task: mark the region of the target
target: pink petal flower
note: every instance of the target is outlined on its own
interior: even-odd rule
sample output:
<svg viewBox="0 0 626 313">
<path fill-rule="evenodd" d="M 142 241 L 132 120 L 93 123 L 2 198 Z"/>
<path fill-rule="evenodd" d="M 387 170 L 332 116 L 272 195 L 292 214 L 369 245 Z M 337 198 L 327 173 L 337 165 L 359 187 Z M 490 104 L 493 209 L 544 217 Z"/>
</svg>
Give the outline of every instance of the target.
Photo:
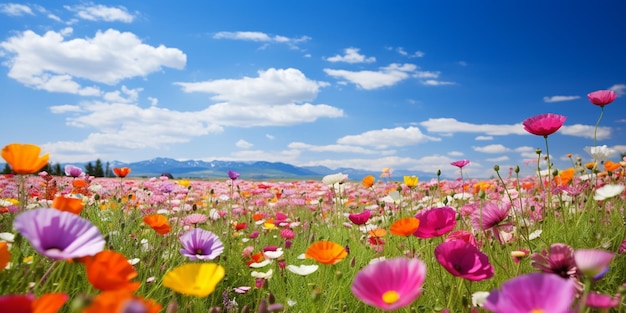
<svg viewBox="0 0 626 313">
<path fill-rule="evenodd" d="M 590 102 L 595 105 L 603 107 L 613 102 L 617 96 L 615 92 L 611 90 L 599 90 L 589 93 L 587 96 Z"/>
<path fill-rule="evenodd" d="M 540 136 L 547 136 L 552 134 L 556 132 L 564 123 L 566 119 L 565 116 L 549 113 L 534 116 L 527 119 L 522 123 L 526 131 L 532 134 Z"/>
</svg>

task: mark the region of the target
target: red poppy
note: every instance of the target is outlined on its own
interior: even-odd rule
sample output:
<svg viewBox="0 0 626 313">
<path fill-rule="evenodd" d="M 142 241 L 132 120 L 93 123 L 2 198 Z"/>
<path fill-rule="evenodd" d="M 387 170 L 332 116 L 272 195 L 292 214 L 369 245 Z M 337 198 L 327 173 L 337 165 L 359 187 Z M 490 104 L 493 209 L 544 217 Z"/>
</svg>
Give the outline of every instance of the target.
<svg viewBox="0 0 626 313">
<path fill-rule="evenodd" d="M 104 250 L 93 256 L 84 258 L 82 261 L 86 266 L 87 277 L 90 283 L 96 288 L 102 291 L 108 291 L 123 290 L 131 292 L 135 291 L 140 287 L 140 282 L 130 282 L 138 275 L 134 267 L 128 261 L 125 256 L 117 252 L 109 250 Z"/>
</svg>

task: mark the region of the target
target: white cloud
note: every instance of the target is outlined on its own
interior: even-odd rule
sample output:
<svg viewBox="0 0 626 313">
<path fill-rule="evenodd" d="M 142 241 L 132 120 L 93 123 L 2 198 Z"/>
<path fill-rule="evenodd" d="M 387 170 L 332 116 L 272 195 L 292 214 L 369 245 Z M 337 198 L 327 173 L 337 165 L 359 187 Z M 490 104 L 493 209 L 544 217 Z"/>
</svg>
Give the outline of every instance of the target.
<svg viewBox="0 0 626 313">
<path fill-rule="evenodd" d="M 345 54 L 343 55 L 336 55 L 332 57 L 325 59 L 330 62 L 336 62 L 357 63 L 371 63 L 376 61 L 376 57 L 365 57 L 365 55 L 359 54 L 359 48 L 348 48 L 344 50 Z"/>
<path fill-rule="evenodd" d="M 80 106 L 76 105 L 59 105 L 57 106 L 51 106 L 50 109 L 51 113 L 58 114 L 60 114 L 70 112 L 81 112 L 82 110 Z"/>
<path fill-rule="evenodd" d="M 510 160 L 508 156 L 499 156 L 501 157 L 491 158 L 486 159 L 486 161 L 493 162 L 502 162 Z"/>
<path fill-rule="evenodd" d="M 451 151 L 447 153 L 450 156 L 459 157 L 464 155 L 464 153 L 459 151 Z"/>
<path fill-rule="evenodd" d="M 254 146 L 253 144 L 245 140 L 241 139 L 235 143 L 235 145 L 236 147 L 244 149 L 248 149 Z"/>
<path fill-rule="evenodd" d="M 99 95 L 98 87 L 82 87 L 75 79 L 84 79 L 99 83 L 114 84 L 124 79 L 136 77 L 144 77 L 165 67 L 181 69 L 186 65 L 186 55 L 181 51 L 174 48 L 168 48 L 162 45 L 155 47 L 143 43 L 134 34 L 110 29 L 103 32 L 98 31 L 93 38 L 78 38 L 67 40 L 63 37 L 68 34 L 67 29 L 61 32 L 48 31 L 42 37 L 29 29 L 0 43 L 0 47 L 10 55 L 10 60 L 6 62 L 10 65 L 9 76 L 23 84 L 33 88 L 57 92 L 62 92 L 86 95 Z"/>
<path fill-rule="evenodd" d="M 0 6 L 0 12 L 10 16 L 22 16 L 26 14 L 30 15 L 34 15 L 33 11 L 32 10 L 29 6 L 21 4 L 13 3 L 1 3 Z"/>
<path fill-rule="evenodd" d="M 435 133 L 444 133 L 448 134 L 459 133 L 483 133 L 490 136 L 499 136 L 516 134 L 517 135 L 530 135 L 523 128 L 522 124 L 475 124 L 459 121 L 453 118 L 431 118 L 426 121 L 418 123 L 425 128 L 428 132 Z M 565 125 L 560 128 L 559 133 L 571 136 L 589 138 L 593 138 L 594 126 L 577 124 L 573 125 Z M 610 137 L 611 132 L 611 128 L 607 127 L 599 127 L 597 131 L 597 139 L 606 139 Z"/>
<path fill-rule="evenodd" d="M 264 71 L 258 71 L 258 77 L 246 77 L 239 79 L 222 79 L 191 83 L 177 82 L 175 84 L 181 86 L 184 92 L 200 92 L 216 94 L 210 98 L 217 101 L 226 101 L 231 104 L 244 105 L 284 105 L 296 102 L 310 101 L 316 98 L 320 88 L 328 85 L 328 83 L 308 79 L 302 72 L 295 68 L 279 69 L 271 68 Z"/>
<path fill-rule="evenodd" d="M 464 133 L 484 133 L 488 135 L 504 135 L 517 134 L 519 135 L 526 134 L 521 124 L 475 124 L 459 121 L 453 118 L 431 118 L 426 121 L 419 123 L 421 126 L 426 127 L 428 132 L 441 133 L 455 133 L 459 132 Z"/>
<path fill-rule="evenodd" d="M 266 134 L 265 137 L 270 140 L 274 140 L 275 138 L 276 137 L 270 134 Z"/>
<path fill-rule="evenodd" d="M 325 73 L 333 77 L 346 80 L 356 85 L 361 88 L 368 90 L 375 89 L 383 87 L 392 86 L 403 80 L 407 79 L 417 68 L 417 66 L 410 64 L 398 64 L 394 63 L 382 68 L 378 71 L 371 71 L 367 70 L 359 71 L 339 70 L 324 68 Z"/>
<path fill-rule="evenodd" d="M 618 96 L 621 96 L 625 94 L 626 92 L 626 84 L 616 84 L 609 88 L 609 90 L 613 90 Z"/>
<path fill-rule="evenodd" d="M 440 86 L 449 85 L 453 85 L 456 83 L 447 81 L 442 81 L 430 79 L 420 82 L 424 85 L 429 86 Z"/>
<path fill-rule="evenodd" d="M 493 145 L 488 145 L 480 147 L 472 147 L 473 150 L 478 152 L 485 153 L 502 153 L 510 151 L 510 149 L 500 144 L 491 144 Z"/>
<path fill-rule="evenodd" d="M 141 88 L 134 89 L 130 89 L 125 86 L 122 86 L 121 90 L 117 90 L 112 92 L 105 93 L 102 98 L 108 102 L 127 103 L 134 103 L 137 101 L 139 94 L 143 89 Z"/>
<path fill-rule="evenodd" d="M 492 136 L 477 136 L 475 139 L 475 140 L 480 141 L 489 141 L 494 139 L 494 137 Z"/>
<path fill-rule="evenodd" d="M 429 141 L 439 141 L 441 139 L 424 135 L 418 127 L 410 127 L 406 128 L 398 127 L 393 129 L 385 129 L 368 131 L 357 135 L 346 136 L 338 139 L 336 143 L 347 145 L 372 146 L 380 149 L 384 149 L 388 147 L 393 147 L 408 146 Z"/>
<path fill-rule="evenodd" d="M 380 152 L 382 151 L 367 149 L 352 145 L 335 144 L 331 145 L 323 145 L 323 146 L 307 144 L 302 142 L 293 142 L 288 145 L 289 149 L 304 150 L 314 152 L 322 152 L 345 153 L 350 153 L 371 155 L 378 154 L 376 155 L 384 154 Z"/>
<path fill-rule="evenodd" d="M 89 3 L 84 5 L 69 6 L 65 6 L 66 9 L 76 14 L 76 16 L 82 19 L 92 21 L 102 21 L 113 22 L 117 21 L 126 23 L 130 23 L 134 20 L 134 16 L 128 12 L 126 8 L 122 6 L 115 7 L 111 7 L 103 5 L 96 5 L 92 3 Z"/>
<path fill-rule="evenodd" d="M 565 135 L 587 138 L 594 138 L 594 134 L 595 126 L 576 124 L 572 125 L 566 125 L 562 126 L 559 132 Z M 597 134 L 596 138 L 600 140 L 610 138 L 611 134 L 611 127 L 598 127 Z"/>
<path fill-rule="evenodd" d="M 543 98 L 543 101 L 547 103 L 561 102 L 566 101 L 570 101 L 580 99 L 580 96 L 547 96 Z"/>
<path fill-rule="evenodd" d="M 284 36 L 276 35 L 272 36 L 267 34 L 263 32 L 249 31 L 242 31 L 232 32 L 224 31 L 213 34 L 213 39 L 226 39 L 248 41 L 261 42 L 272 43 L 270 42 L 281 43 L 285 43 L 293 45 L 299 43 L 305 42 L 310 40 L 312 38 L 305 36 L 291 38 Z"/>
<path fill-rule="evenodd" d="M 178 82 L 174 84 L 181 86 L 184 92 L 200 92 L 216 94 L 210 98 L 217 101 L 224 101 L 210 106 L 206 110 L 209 120 L 224 126 L 252 127 L 257 126 L 285 126 L 314 121 L 323 117 L 335 118 L 344 116 L 343 110 L 324 104 L 312 104 L 308 102 L 315 99 L 321 87 L 327 86 L 327 83 L 308 79 L 303 73 L 296 69 L 277 69 L 271 68 L 265 71 L 259 71 L 257 77 L 246 77 L 239 79 L 223 79 L 192 83 Z"/>
</svg>

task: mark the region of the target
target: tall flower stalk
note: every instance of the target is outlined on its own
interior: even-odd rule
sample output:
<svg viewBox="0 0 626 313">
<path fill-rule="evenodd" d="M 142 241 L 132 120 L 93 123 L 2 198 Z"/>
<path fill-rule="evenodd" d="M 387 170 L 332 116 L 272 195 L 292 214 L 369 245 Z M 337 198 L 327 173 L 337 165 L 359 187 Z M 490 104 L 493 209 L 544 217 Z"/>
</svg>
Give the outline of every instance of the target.
<svg viewBox="0 0 626 313">
<path fill-rule="evenodd" d="M 590 102 L 595 105 L 601 107 L 601 112 L 599 117 L 596 123 L 594 131 L 594 148 L 597 144 L 597 130 L 604 113 L 604 107 L 609 104 L 613 102 L 617 96 L 615 92 L 611 90 L 599 90 L 589 93 L 587 96 Z"/>
</svg>

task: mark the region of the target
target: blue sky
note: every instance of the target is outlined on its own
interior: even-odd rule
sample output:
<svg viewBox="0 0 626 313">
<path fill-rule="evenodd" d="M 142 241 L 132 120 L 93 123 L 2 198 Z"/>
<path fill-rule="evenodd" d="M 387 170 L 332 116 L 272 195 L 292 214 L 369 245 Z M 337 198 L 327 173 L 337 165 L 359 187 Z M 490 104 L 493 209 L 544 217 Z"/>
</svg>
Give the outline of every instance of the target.
<svg viewBox="0 0 626 313">
<path fill-rule="evenodd" d="M 497 163 L 505 175 L 511 166 L 520 165 L 524 174 L 533 172 L 536 148 L 545 149 L 544 139 L 526 133 L 520 123 L 530 116 L 549 112 L 568 116 L 564 128 L 549 138 L 551 158 L 557 167 L 569 167 L 568 152 L 590 161 L 583 147 L 593 145 L 593 131 L 601 110 L 587 101 L 586 94 L 599 89 L 613 89 L 620 96 L 606 108 L 598 133 L 598 144 L 615 149 L 614 161 L 625 151 L 626 93 L 626 3 L 619 1 L 529 1 L 525 2 L 419 1 L 180 1 L 58 2 L 1 2 L 0 7 L 0 78 L 3 114 L 0 143 L 21 142 L 39 144 L 54 162 L 117 161 L 132 162 L 167 156 L 181 160 L 227 160 L 284 162 L 300 166 L 323 165 L 331 168 L 348 167 L 378 171 L 386 167 L 435 173 L 440 168 L 445 176 L 459 176 L 449 162 L 468 158 L 472 163 L 464 169 L 464 177 L 490 177 Z"/>
</svg>

